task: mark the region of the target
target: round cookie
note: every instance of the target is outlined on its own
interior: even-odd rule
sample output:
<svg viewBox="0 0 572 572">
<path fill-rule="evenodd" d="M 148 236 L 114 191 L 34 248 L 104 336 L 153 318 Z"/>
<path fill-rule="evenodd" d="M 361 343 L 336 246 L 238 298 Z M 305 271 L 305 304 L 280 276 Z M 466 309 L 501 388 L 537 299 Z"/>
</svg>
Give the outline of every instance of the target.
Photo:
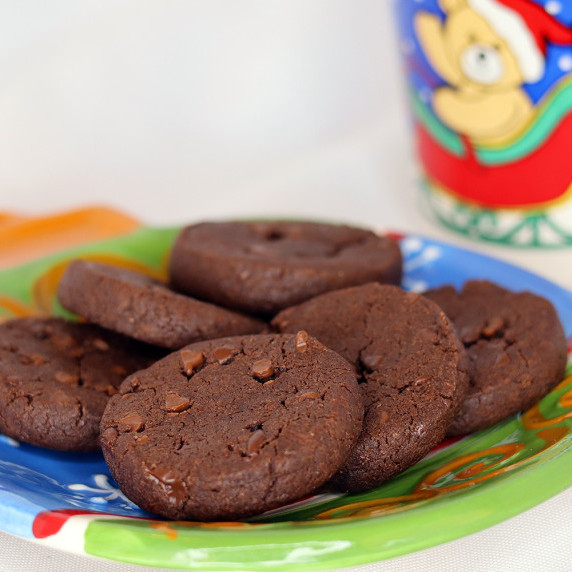
<svg viewBox="0 0 572 572">
<path fill-rule="evenodd" d="M 0 325 L 0 431 L 13 438 L 39 446 L 64 451 L 90 451 L 98 449 L 99 423 L 109 397 L 115 393 L 126 376 L 151 364 L 157 356 L 156 350 L 95 326 L 74 323 L 55 318 L 25 318 L 6 322 Z"/>
<path fill-rule="evenodd" d="M 311 492 L 332 476 L 345 459 L 360 432 L 363 410 L 354 371 L 343 358 L 302 332 L 297 335 L 267 335 L 224 338 L 190 345 L 125 380 L 119 394 L 111 399 L 102 418 L 101 429 L 102 448 L 111 473 L 127 496 L 145 510 L 173 519 L 212 520 L 233 520 L 248 517 L 285 504 Z"/>
<path fill-rule="evenodd" d="M 142 274 L 114 266 L 80 260 L 75 260 L 69 264 L 59 284 L 58 297 L 63 307 L 94 323 L 142 341 L 170 349 L 178 349 L 193 342 L 227 336 L 262 332 L 268 326 L 259 320 L 175 293 L 160 283 Z"/>
<path fill-rule="evenodd" d="M 485 281 L 468 281 L 459 293 L 451 285 L 427 292 L 427 296 L 439 305 L 453 322 L 468 355 L 470 384 L 468 395 L 448 432 L 450 436 L 468 433 L 489 427 L 509 416 L 530 408 L 563 379 L 567 357 L 567 346 L 564 332 L 555 309 L 548 300 L 528 292 L 515 293 Z"/>
<path fill-rule="evenodd" d="M 373 281 L 400 284 L 402 268 L 401 254 L 396 241 L 359 228 L 316 223 L 275 221 L 271 222 L 249 222 L 205 223 L 183 228 L 175 243 L 170 264 L 170 280 L 175 289 L 226 307 L 256 314 L 271 315 L 285 308 L 302 302 L 323 292 Z"/>
<path fill-rule="evenodd" d="M 363 430 L 344 466 L 331 482 L 334 487 L 356 492 L 374 487 L 417 462 L 443 439 L 465 396 L 468 384 L 464 351 L 456 337 L 452 325 L 437 305 L 417 294 L 405 292 L 397 287 L 373 283 L 328 293 L 279 313 L 272 324 L 282 332 L 292 332 L 302 328 L 354 364 L 361 376 L 360 388 L 365 408 Z"/>
</svg>

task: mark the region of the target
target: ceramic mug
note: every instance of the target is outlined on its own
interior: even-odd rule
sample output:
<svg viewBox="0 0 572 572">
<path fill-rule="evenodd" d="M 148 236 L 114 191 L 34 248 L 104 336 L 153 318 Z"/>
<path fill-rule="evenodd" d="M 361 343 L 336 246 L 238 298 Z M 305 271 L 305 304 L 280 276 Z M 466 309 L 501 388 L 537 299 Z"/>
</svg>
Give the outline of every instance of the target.
<svg viewBox="0 0 572 572">
<path fill-rule="evenodd" d="M 572 0 L 546 0 L 542 3 L 535 0 L 397 0 L 400 44 L 406 67 L 408 92 L 413 113 L 416 145 L 423 173 L 423 188 L 431 209 L 443 225 L 482 240 L 513 246 L 538 247 L 572 246 Z"/>
</svg>

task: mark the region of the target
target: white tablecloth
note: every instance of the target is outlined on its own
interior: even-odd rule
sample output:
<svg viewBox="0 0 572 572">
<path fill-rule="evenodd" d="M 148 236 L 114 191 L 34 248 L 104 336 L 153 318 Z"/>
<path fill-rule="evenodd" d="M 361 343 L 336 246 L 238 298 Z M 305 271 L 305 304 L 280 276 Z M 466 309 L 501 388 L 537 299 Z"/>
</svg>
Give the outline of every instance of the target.
<svg viewBox="0 0 572 572">
<path fill-rule="evenodd" d="M 5 30 L 0 37 L 0 155 L 0 208 L 36 214 L 95 203 L 112 205 L 154 224 L 172 224 L 206 219 L 261 215 L 318 218 L 417 232 L 476 248 L 532 269 L 572 288 L 572 253 L 563 251 L 547 252 L 514 251 L 471 243 L 440 229 L 425 215 L 418 199 L 415 170 L 410 155 L 405 107 L 402 95 L 389 3 L 382 0 L 293 0 L 286 2 L 259 2 L 255 0 L 220 0 L 177 2 L 102 1 L 39 3 L 26 0 L 0 10 Z M 389 561 L 356 568 L 361 571 L 434 570 L 570 570 L 572 566 L 572 489 L 495 527 L 453 542 Z M 128 572 L 142 568 L 69 555 L 0 533 L 0 571 Z"/>
</svg>

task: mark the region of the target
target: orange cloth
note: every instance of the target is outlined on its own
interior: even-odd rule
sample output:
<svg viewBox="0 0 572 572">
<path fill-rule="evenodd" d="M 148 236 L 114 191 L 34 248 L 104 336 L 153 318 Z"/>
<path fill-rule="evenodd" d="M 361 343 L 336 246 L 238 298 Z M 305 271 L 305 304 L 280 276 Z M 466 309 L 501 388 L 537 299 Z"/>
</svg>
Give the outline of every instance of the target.
<svg viewBox="0 0 572 572">
<path fill-rule="evenodd" d="M 40 257 L 55 253 L 63 249 L 110 238 L 131 232 L 140 227 L 140 223 L 135 219 L 114 210 L 103 207 L 89 207 L 81 209 L 49 216 L 35 217 L 27 217 L 0 212 L 0 269 L 15 265 L 23 264 Z"/>
</svg>

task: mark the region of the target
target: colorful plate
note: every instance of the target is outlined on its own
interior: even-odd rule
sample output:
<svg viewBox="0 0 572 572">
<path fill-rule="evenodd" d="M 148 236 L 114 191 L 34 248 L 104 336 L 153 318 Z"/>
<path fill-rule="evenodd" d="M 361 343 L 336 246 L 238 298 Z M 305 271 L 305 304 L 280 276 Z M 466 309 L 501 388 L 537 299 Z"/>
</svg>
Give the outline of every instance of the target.
<svg viewBox="0 0 572 572">
<path fill-rule="evenodd" d="M 84 455 L 59 453 L 43 450 L 0 436 L 0 530 L 66 550 L 125 562 L 182 569 L 219 570 L 316 570 L 360 564 L 408 553 L 477 531 L 524 511 L 572 485 L 572 378 L 571 374 L 536 407 L 493 428 L 443 446 L 398 477 L 376 489 L 357 495 L 312 497 L 244 523 L 211 523 L 171 522 L 155 519 L 134 506 L 117 488 L 99 454 Z M 132 267 L 153 275 L 163 276 L 167 254 L 177 229 L 126 228 L 112 239 L 61 251 L 44 258 L 0 272 L 0 317 L 40 314 L 65 314 L 55 299 L 56 286 L 68 259 L 81 256 Z M 511 265 L 458 248 L 415 236 L 400 238 L 406 262 L 404 287 L 418 291 L 446 283 L 462 284 L 468 278 L 488 278 L 514 290 L 528 289 L 548 297 L 556 305 L 568 336 L 572 335 L 572 294 L 543 279 Z"/>
</svg>

